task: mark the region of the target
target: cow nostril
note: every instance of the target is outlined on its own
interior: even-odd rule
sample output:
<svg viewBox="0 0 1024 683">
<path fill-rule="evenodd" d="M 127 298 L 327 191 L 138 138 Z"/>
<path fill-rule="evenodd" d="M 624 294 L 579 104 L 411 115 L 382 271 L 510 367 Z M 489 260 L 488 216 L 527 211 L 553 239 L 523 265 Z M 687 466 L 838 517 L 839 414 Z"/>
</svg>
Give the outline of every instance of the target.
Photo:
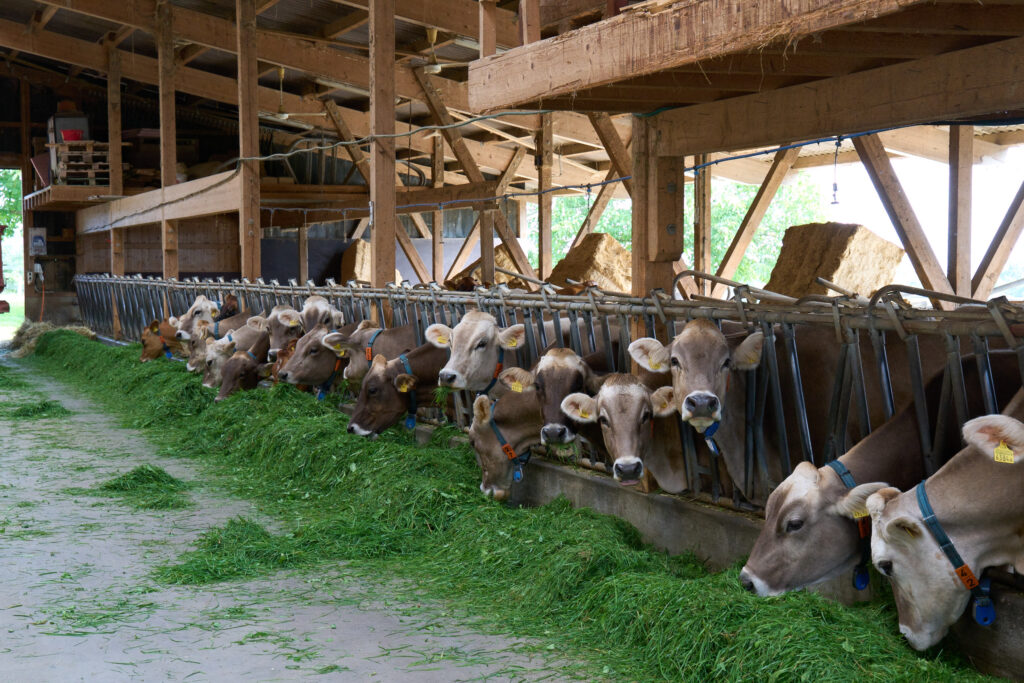
<svg viewBox="0 0 1024 683">
<path fill-rule="evenodd" d="M 439 378 L 442 383 L 447 384 L 451 384 L 455 379 L 454 373 L 447 371 L 439 373 Z"/>
<path fill-rule="evenodd" d="M 278 377 L 282 380 L 286 381 L 288 377 L 288 373 L 286 372 L 279 372 Z"/>
<path fill-rule="evenodd" d="M 747 591 L 752 593 L 755 592 L 755 588 L 754 584 L 750 578 L 741 573 L 740 577 L 740 581 L 743 588 Z"/>
<path fill-rule="evenodd" d="M 268 360 L 272 362 L 276 360 L 277 356 L 277 352 L 274 350 L 268 351 Z"/>
<path fill-rule="evenodd" d="M 350 433 L 355 433 L 355 431 L 354 427 L 350 424 L 347 428 L 347 432 Z"/>
<path fill-rule="evenodd" d="M 713 411 L 717 410 L 719 406 L 719 402 L 717 397 L 712 396 L 708 398 L 707 404 L 709 410 Z"/>
</svg>

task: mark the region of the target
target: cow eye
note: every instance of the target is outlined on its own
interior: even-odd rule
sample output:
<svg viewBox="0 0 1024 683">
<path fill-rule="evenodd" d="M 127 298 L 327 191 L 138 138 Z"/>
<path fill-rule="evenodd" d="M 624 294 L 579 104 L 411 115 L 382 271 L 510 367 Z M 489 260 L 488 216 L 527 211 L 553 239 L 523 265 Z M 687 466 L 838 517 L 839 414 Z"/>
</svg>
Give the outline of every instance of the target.
<svg viewBox="0 0 1024 683">
<path fill-rule="evenodd" d="M 674 357 L 673 356 L 670 360 L 670 365 L 674 367 L 679 367 L 680 365 L 678 358 Z"/>
<path fill-rule="evenodd" d="M 599 417 L 598 422 L 601 426 L 607 427 L 609 425 L 609 421 L 607 417 L 603 415 Z"/>
<path fill-rule="evenodd" d="M 887 576 L 891 576 L 893 568 L 893 563 L 889 560 L 883 560 L 876 565 L 878 569 L 883 575 Z"/>
<path fill-rule="evenodd" d="M 367 392 L 369 396 L 373 396 L 377 395 L 378 391 L 378 388 L 374 387 L 369 387 Z"/>
<path fill-rule="evenodd" d="M 213 360 L 207 360 L 206 363 L 208 367 L 212 367 Z"/>
<path fill-rule="evenodd" d="M 646 424 L 651 418 L 651 413 L 645 411 L 641 416 L 641 424 Z"/>
<path fill-rule="evenodd" d="M 724 370 L 730 368 L 731 364 L 731 360 L 730 358 L 726 358 L 723 363 L 722 368 Z"/>
<path fill-rule="evenodd" d="M 319 348 L 318 348 L 314 346 L 310 351 L 311 356 L 312 355 L 316 355 L 319 351 Z"/>
<path fill-rule="evenodd" d="M 785 529 L 785 533 L 792 533 L 800 530 L 804 525 L 804 520 L 794 519 L 787 522 Z"/>
<path fill-rule="evenodd" d="M 486 340 L 482 340 L 474 347 L 478 350 L 483 349 L 487 346 L 487 344 Z"/>
</svg>

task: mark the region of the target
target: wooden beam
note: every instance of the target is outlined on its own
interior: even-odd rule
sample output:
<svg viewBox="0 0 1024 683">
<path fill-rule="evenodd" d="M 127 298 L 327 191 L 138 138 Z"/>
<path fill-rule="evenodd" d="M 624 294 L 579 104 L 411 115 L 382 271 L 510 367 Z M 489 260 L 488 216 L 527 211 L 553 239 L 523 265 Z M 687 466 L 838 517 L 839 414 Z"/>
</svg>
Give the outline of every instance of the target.
<svg viewBox="0 0 1024 683">
<path fill-rule="evenodd" d="M 361 28 L 367 24 L 369 20 L 369 13 L 363 10 L 357 10 L 337 20 L 326 25 L 321 34 L 325 38 L 334 38 L 354 30 Z"/>
<path fill-rule="evenodd" d="M 350 239 L 354 241 L 355 240 L 361 239 L 370 226 L 370 220 L 368 216 L 359 219 Z"/>
<path fill-rule="evenodd" d="M 751 241 L 781 185 L 799 155 L 799 148 L 792 148 L 776 152 L 771 166 L 741 223 L 716 272 L 719 277 L 732 278 L 739 266 Z M 725 287 L 721 285 L 714 285 L 712 296 L 719 297 L 724 293 Z"/>
<path fill-rule="evenodd" d="M 430 273 L 405 230 L 400 225 L 396 231 L 397 241 L 408 259 L 417 277 L 421 283 L 426 283 L 431 282 Z"/>
<path fill-rule="evenodd" d="M 119 196 L 123 194 L 122 138 L 122 119 L 120 82 L 121 67 L 120 52 L 112 47 L 108 47 L 107 100 L 108 140 L 109 145 L 108 154 L 110 185 L 110 195 Z"/>
<path fill-rule="evenodd" d="M 243 159 L 259 156 L 259 135 L 258 102 L 256 91 L 258 72 L 255 0 L 236 0 L 236 52 L 238 56 L 239 156 Z M 239 220 L 241 276 L 253 280 L 261 275 L 261 245 L 262 231 L 260 221 L 260 163 L 252 159 L 240 162 Z"/>
<path fill-rule="evenodd" d="M 951 125 L 949 133 L 949 155 L 948 159 L 949 171 L 948 253 L 947 264 L 948 281 L 959 296 L 970 298 L 973 290 L 971 279 L 971 213 L 972 205 L 973 135 L 974 129 L 973 125 Z"/>
<path fill-rule="evenodd" d="M 518 106 L 654 72 L 700 62 L 723 54 L 760 50 L 776 36 L 785 36 L 792 41 L 799 37 L 898 11 L 909 3 L 905 0 L 793 0 L 783 3 L 738 3 L 733 0 L 709 0 L 697 3 L 677 3 L 660 11 L 632 11 L 532 45 L 524 40 L 524 46 L 469 65 L 470 107 L 476 112 Z"/>
<path fill-rule="evenodd" d="M 1006 213 L 972 279 L 973 299 L 987 300 L 993 289 L 1024 229 L 1024 183 L 1022 183 L 1010 204 Z"/>
<path fill-rule="evenodd" d="M 632 169 L 632 164 L 626 144 L 620 136 L 610 117 L 603 113 L 593 113 L 589 115 L 589 119 L 603 146 L 608 154 L 614 168 L 619 176 L 624 177 L 630 176 Z M 624 180 L 622 183 L 628 193 L 632 196 L 632 180 Z"/>
<path fill-rule="evenodd" d="M 445 0 L 441 3 L 429 2 L 422 0 L 396 0 L 396 18 L 407 22 L 426 27 L 433 27 L 446 32 L 479 40 L 478 11 L 476 0 Z M 518 30 L 513 12 L 499 8 L 496 13 L 496 43 L 503 47 L 513 47 L 520 44 Z M 369 0 L 332 0 L 347 6 L 365 9 L 369 7 Z"/>
<path fill-rule="evenodd" d="M 694 194 L 694 257 L 693 262 L 695 270 L 707 273 L 712 272 L 711 251 L 712 212 L 711 201 L 711 178 L 710 167 L 705 167 L 695 171 Z M 702 154 L 694 157 L 696 167 L 708 162 L 708 155 Z M 701 281 L 698 286 L 702 294 L 706 292 L 707 282 Z M 666 165 L 666 170 L 671 172 L 672 167 Z M 659 164 L 659 174 L 662 168 Z M 678 216 L 683 216 L 681 210 Z"/>
<path fill-rule="evenodd" d="M 883 204 L 924 288 L 947 294 L 954 293 L 930 245 L 919 221 L 907 198 L 881 142 L 875 134 L 853 137 L 854 144 Z M 939 302 L 943 308 L 952 308 L 949 304 Z"/>
<path fill-rule="evenodd" d="M 672 235 L 667 234 L 668 223 L 663 227 L 667 230 L 659 230 L 659 219 L 668 219 L 665 209 L 666 203 L 658 204 L 662 188 L 658 184 L 665 181 L 658 176 L 655 162 L 658 158 L 656 141 L 653 136 L 653 127 L 650 118 L 634 118 L 633 123 L 633 164 L 631 173 L 634 185 L 634 197 L 632 215 L 632 295 L 637 296 L 648 296 L 652 289 L 666 287 L 674 277 L 672 261 L 658 259 L 671 250 L 664 238 L 678 236 L 680 246 L 683 231 L 678 223 Z M 681 200 L 682 191 L 681 172 L 677 189 L 677 201 Z M 675 251 L 678 257 L 681 247 Z M 676 213 L 673 202 L 672 214 Z M 680 212 L 677 221 L 682 217 Z"/>
<path fill-rule="evenodd" d="M 308 226 L 300 226 L 298 229 L 298 280 L 299 284 L 304 286 L 309 279 L 308 264 L 309 266 L 308 235 Z"/>
<path fill-rule="evenodd" d="M 497 5 L 496 0 L 480 0 L 479 5 L 479 57 L 481 58 L 496 54 L 496 19 Z"/>
<path fill-rule="evenodd" d="M 589 209 L 586 217 L 568 249 L 570 251 L 578 246 L 586 236 L 594 231 L 603 213 L 614 194 L 615 184 L 611 183 L 601 186 L 593 203 Z M 605 181 L 609 181 L 619 176 L 614 167 L 607 172 Z"/>
<path fill-rule="evenodd" d="M 396 212 L 395 169 L 395 143 L 392 137 L 378 137 L 371 145 L 370 169 L 371 235 L 371 282 L 374 287 L 382 287 L 394 279 L 396 238 L 399 226 Z M 371 92 L 370 105 L 372 134 L 386 136 L 393 134 L 395 129 L 395 22 L 394 18 L 395 0 L 370 0 L 370 77 L 374 86 Z"/>
<path fill-rule="evenodd" d="M 479 218 L 480 228 L 480 284 L 493 284 L 495 280 L 495 271 L 494 218 L 495 210 L 485 209 L 480 212 Z"/>
<path fill-rule="evenodd" d="M 323 105 L 329 120 L 342 141 L 351 141 L 357 139 L 349 127 L 336 103 L 328 98 Z M 355 145 L 345 145 L 344 149 L 368 185 L 370 181 L 370 167 L 368 159 L 359 146 Z"/>
<path fill-rule="evenodd" d="M 156 38 L 158 56 L 160 144 L 160 156 L 161 186 L 167 187 L 176 183 L 176 127 L 175 94 L 176 65 L 174 55 L 174 42 L 170 18 L 171 6 L 169 1 L 162 0 L 156 4 L 157 31 Z"/>
<path fill-rule="evenodd" d="M 550 275 L 553 268 L 552 243 L 552 219 L 553 199 L 551 178 L 553 155 L 553 145 L 551 121 L 550 115 L 546 114 L 542 116 L 542 126 L 537 132 L 535 149 L 539 158 L 538 207 L 538 276 L 545 281 Z"/>
<path fill-rule="evenodd" d="M 470 153 L 460 129 L 445 127 L 442 132 L 463 169 L 464 174 L 473 183 L 483 182 L 484 178 L 474 158 Z M 494 218 L 495 227 L 502 239 L 520 273 L 536 278 L 536 274 L 529 261 L 508 225 L 503 212 L 497 211 Z M 449 126 L 453 120 L 438 92 L 429 78 L 418 69 L 416 74 L 424 93 L 428 107 L 434 117 L 441 125 Z M 515 155 L 519 154 L 520 148 L 516 150 Z"/>
<path fill-rule="evenodd" d="M 923 125 L 901 128 L 896 130 L 881 132 L 879 136 L 887 150 L 943 163 L 949 163 L 949 133 L 940 126 Z M 997 155 L 1004 150 L 1001 146 L 984 140 L 976 139 L 972 142 L 972 162 L 979 163 L 984 157 Z"/>
<path fill-rule="evenodd" d="M 993 112 L 1021 108 L 1020 84 L 1024 81 L 1024 38 L 1015 38 L 946 54 L 771 91 L 668 111 L 655 117 L 661 136 L 660 147 L 666 155 L 683 151 L 704 152 L 761 147 L 826 136 L 937 120 L 989 115 Z M 739 121 L 760 123 L 756 125 L 735 125 Z"/>
<path fill-rule="evenodd" d="M 432 271 L 433 281 L 440 283 L 444 280 L 444 268 L 443 211 L 435 209 L 432 213 Z M 439 135 L 434 138 L 431 162 L 431 181 L 432 187 L 439 189 L 443 188 L 444 182 L 444 142 L 442 137 Z"/>
<path fill-rule="evenodd" d="M 539 0 L 519 0 L 519 15 L 520 35 L 521 45 L 528 45 L 536 42 L 541 39 L 541 31 L 540 4 Z"/>
</svg>

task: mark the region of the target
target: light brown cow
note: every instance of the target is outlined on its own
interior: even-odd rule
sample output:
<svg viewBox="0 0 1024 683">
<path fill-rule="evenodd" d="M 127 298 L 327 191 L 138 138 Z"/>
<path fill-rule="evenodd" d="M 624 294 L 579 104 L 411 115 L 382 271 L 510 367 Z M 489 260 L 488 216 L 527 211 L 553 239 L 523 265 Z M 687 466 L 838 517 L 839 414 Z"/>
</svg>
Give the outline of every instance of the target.
<svg viewBox="0 0 1024 683">
<path fill-rule="evenodd" d="M 263 330 L 248 349 L 238 350 L 225 362 L 221 371 L 222 377 L 219 391 L 214 401 L 218 403 L 239 390 L 250 390 L 256 387 L 260 379 L 268 375 L 270 366 L 267 362 L 267 356 L 270 336 L 268 330 Z"/>
<path fill-rule="evenodd" d="M 273 361 L 281 349 L 287 346 L 290 341 L 299 339 L 303 334 L 303 327 L 300 313 L 290 306 L 284 305 L 277 305 L 271 311 L 266 320 L 269 333 L 269 345 L 268 358 Z"/>
<path fill-rule="evenodd" d="M 333 384 L 341 380 L 343 371 L 351 359 L 346 355 L 340 355 L 337 351 L 323 344 L 325 337 L 335 334 L 323 325 L 318 325 L 297 340 L 294 352 L 278 373 L 278 377 L 282 381 L 297 385 L 320 386 L 329 381 Z M 344 326 L 339 332 L 344 335 L 355 330 L 356 324 Z"/>
<path fill-rule="evenodd" d="M 1024 423 L 1024 390 L 1020 391 L 1003 415 L 978 417 L 965 423 L 962 434 L 969 445 L 924 482 L 904 494 L 895 488 L 883 488 L 871 494 L 870 483 L 856 488 L 870 494 L 864 507 L 850 506 L 849 515 L 870 513 L 872 523 L 872 560 L 881 573 L 890 578 L 899 615 L 900 630 L 914 649 L 924 650 L 938 643 L 961 614 L 971 597 L 970 590 L 988 567 L 1012 565 L 1017 572 L 1024 571 L 1024 495 Z M 933 525 L 927 523 L 919 492 L 923 486 L 931 512 L 965 565 L 956 567 L 937 542 Z"/>
<path fill-rule="evenodd" d="M 147 362 L 165 355 L 169 357 L 173 353 L 181 354 L 183 350 L 182 343 L 174 337 L 176 330 L 167 319 L 162 322 L 154 320 L 143 331 L 141 337 L 142 349 L 139 362 Z"/>
<path fill-rule="evenodd" d="M 411 324 L 393 328 L 381 329 L 370 321 L 363 321 L 350 332 L 348 327 L 327 335 L 323 341 L 324 346 L 350 359 L 349 363 L 344 369 L 344 378 L 351 382 L 361 382 L 369 369 L 373 357 L 381 353 L 388 358 L 394 358 L 403 353 L 407 353 L 417 346 L 416 341 L 415 329 Z"/>
<path fill-rule="evenodd" d="M 259 315 L 248 319 L 244 325 L 228 333 L 221 339 L 207 339 L 203 385 L 209 387 L 214 388 L 220 385 L 223 365 L 235 352 L 241 349 L 247 349 L 255 343 L 260 336 L 268 332 L 267 320 Z M 210 325 L 203 320 L 196 324 L 200 327 Z"/>
<path fill-rule="evenodd" d="M 540 430 L 544 423 L 537 401 L 527 393 L 508 392 L 496 403 L 484 395 L 477 396 L 473 406 L 473 420 L 468 433 L 469 440 L 476 454 L 477 462 L 481 469 L 480 492 L 497 500 L 507 499 L 515 471 L 514 461 L 509 456 L 509 451 L 515 455 L 524 454 L 530 447 L 540 444 Z M 504 449 L 497 436 L 499 431 L 510 451 Z M 493 405 L 493 426 L 491 421 Z"/>
<path fill-rule="evenodd" d="M 170 316 L 169 323 L 176 328 L 175 336 L 177 340 L 188 341 L 193 336 L 196 322 L 202 320 L 212 323 L 221 311 L 218 304 L 210 300 L 204 295 L 199 295 L 187 311 L 180 317 Z"/>
</svg>

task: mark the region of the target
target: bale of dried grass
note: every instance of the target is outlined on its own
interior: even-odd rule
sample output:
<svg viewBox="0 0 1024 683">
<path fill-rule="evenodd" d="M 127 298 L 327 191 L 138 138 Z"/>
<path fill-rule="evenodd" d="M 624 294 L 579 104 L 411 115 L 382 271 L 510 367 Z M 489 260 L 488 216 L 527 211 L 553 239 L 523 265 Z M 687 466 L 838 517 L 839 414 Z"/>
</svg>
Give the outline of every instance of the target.
<svg viewBox="0 0 1024 683">
<path fill-rule="evenodd" d="M 38 339 L 42 335 L 59 329 L 73 332 L 93 341 L 98 335 L 86 326 L 72 325 L 59 327 L 47 322 L 31 322 L 26 320 L 16 332 L 11 344 L 12 351 L 11 356 L 17 358 L 23 358 L 34 353 Z"/>
</svg>

